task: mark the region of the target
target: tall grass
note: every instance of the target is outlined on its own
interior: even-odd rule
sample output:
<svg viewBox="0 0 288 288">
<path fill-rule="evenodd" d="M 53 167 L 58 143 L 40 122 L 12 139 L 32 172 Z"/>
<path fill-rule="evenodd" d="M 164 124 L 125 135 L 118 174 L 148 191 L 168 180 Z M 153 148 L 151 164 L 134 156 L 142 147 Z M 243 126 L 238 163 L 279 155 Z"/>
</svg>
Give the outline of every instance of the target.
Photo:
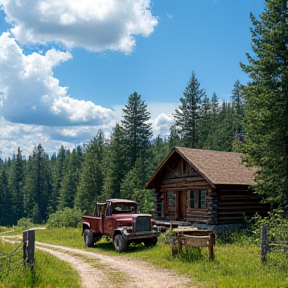
<svg viewBox="0 0 288 288">
<path fill-rule="evenodd" d="M 287 259 L 282 255 L 268 254 L 267 265 L 262 265 L 260 258 L 260 248 L 250 243 L 243 235 L 243 241 L 239 240 L 238 243 L 221 245 L 215 246 L 215 261 L 208 260 L 208 251 L 204 248 L 191 248 L 181 253 L 175 258 L 172 257 L 170 246 L 164 244 L 164 240 L 161 236 L 159 242 L 154 249 L 140 249 L 126 254 L 130 257 L 140 258 L 160 267 L 171 269 L 188 276 L 198 283 L 202 283 L 204 286 L 211 287 L 282 287 L 288 287 L 288 268 Z"/>
<path fill-rule="evenodd" d="M 51 287 L 66 287 L 77 288 L 81 287 L 78 281 L 79 277 L 75 271 L 66 263 L 37 250 L 35 252 L 36 263 L 33 269 L 29 267 L 24 267 L 23 263 L 22 248 L 17 244 L 13 245 L 0 240 L 0 287 L 3 288 L 25 288 L 32 287 L 36 288 Z"/>
</svg>

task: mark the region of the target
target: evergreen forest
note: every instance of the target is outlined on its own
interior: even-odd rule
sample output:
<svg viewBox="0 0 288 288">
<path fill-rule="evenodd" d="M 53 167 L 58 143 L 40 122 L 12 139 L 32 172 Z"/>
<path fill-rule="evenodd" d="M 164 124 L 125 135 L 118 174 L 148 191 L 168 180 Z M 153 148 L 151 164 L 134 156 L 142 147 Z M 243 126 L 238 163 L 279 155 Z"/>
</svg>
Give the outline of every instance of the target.
<svg viewBox="0 0 288 288">
<path fill-rule="evenodd" d="M 166 138 L 152 136 L 152 126 L 148 109 L 144 99 L 136 91 L 130 95 L 124 108 L 121 122 L 117 123 L 108 139 L 100 129 L 87 146 L 80 145 L 71 151 L 61 147 L 55 155 L 48 155 L 41 143 L 34 147 L 29 157 L 24 157 L 19 146 L 17 153 L 8 159 L 0 159 L 0 226 L 15 225 L 22 217 L 29 218 L 34 223 L 45 223 L 51 214 L 68 208 L 81 210 L 82 213 L 92 213 L 96 201 L 100 202 L 110 198 L 128 198 L 138 201 L 140 212 L 154 212 L 154 192 L 145 189 L 145 184 L 174 146 L 183 146 L 192 148 L 225 151 L 236 151 L 244 153 L 246 165 L 252 165 L 260 168 L 256 176 L 257 185 L 256 192 L 264 196 L 264 201 L 271 203 L 274 208 L 280 208 L 287 212 L 288 204 L 288 0 L 266 0 L 265 9 L 258 19 L 251 14 L 252 27 L 251 31 L 253 55 L 247 54 L 247 63 L 240 63 L 243 70 L 249 77 L 250 81 L 243 86 L 236 78 L 229 101 L 221 101 L 217 94 L 207 95 L 197 78 L 196 72 L 192 71 L 191 76 L 179 100 L 179 105 L 174 114 L 175 123 L 170 127 L 170 135 Z"/>
</svg>

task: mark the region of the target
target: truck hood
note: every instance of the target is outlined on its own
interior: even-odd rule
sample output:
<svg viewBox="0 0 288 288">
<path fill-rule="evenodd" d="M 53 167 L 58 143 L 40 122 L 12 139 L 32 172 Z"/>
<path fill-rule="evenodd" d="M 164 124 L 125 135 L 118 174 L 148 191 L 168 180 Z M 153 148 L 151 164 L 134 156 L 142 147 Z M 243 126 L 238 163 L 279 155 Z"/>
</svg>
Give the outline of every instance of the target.
<svg viewBox="0 0 288 288">
<path fill-rule="evenodd" d="M 152 215 L 150 214 L 136 214 L 127 213 L 123 214 L 114 214 L 112 215 L 114 219 L 121 221 L 128 221 L 130 220 L 131 222 L 134 217 L 144 216 L 148 216 L 152 217 Z"/>
</svg>

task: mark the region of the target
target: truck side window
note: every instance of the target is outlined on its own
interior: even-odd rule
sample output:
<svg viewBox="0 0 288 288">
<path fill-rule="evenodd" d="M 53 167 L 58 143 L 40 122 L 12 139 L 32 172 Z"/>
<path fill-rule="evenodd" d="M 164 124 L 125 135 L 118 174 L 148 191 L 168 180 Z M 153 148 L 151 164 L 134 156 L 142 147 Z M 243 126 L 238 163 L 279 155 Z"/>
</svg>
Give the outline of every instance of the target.
<svg viewBox="0 0 288 288">
<path fill-rule="evenodd" d="M 111 210 L 112 212 L 112 205 L 110 204 L 108 204 L 106 210 L 106 215 L 104 216 L 111 216 L 112 215 Z"/>
</svg>

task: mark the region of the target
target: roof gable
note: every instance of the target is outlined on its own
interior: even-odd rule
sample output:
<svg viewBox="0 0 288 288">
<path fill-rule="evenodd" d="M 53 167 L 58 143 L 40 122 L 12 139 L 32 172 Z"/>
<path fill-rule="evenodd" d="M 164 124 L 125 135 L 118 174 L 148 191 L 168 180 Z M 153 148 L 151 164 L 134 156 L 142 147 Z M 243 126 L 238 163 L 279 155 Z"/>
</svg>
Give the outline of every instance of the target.
<svg viewBox="0 0 288 288">
<path fill-rule="evenodd" d="M 199 149 L 195 149 L 180 147 L 174 147 L 173 149 L 147 183 L 145 188 L 151 189 L 155 188 L 157 182 L 166 173 L 168 169 L 174 165 L 179 157 L 181 157 L 210 183 L 214 186 L 222 184 L 231 185 L 255 185 L 254 176 L 257 168 L 248 168 L 242 164 L 242 154 L 234 152 L 227 152 Z"/>
</svg>

